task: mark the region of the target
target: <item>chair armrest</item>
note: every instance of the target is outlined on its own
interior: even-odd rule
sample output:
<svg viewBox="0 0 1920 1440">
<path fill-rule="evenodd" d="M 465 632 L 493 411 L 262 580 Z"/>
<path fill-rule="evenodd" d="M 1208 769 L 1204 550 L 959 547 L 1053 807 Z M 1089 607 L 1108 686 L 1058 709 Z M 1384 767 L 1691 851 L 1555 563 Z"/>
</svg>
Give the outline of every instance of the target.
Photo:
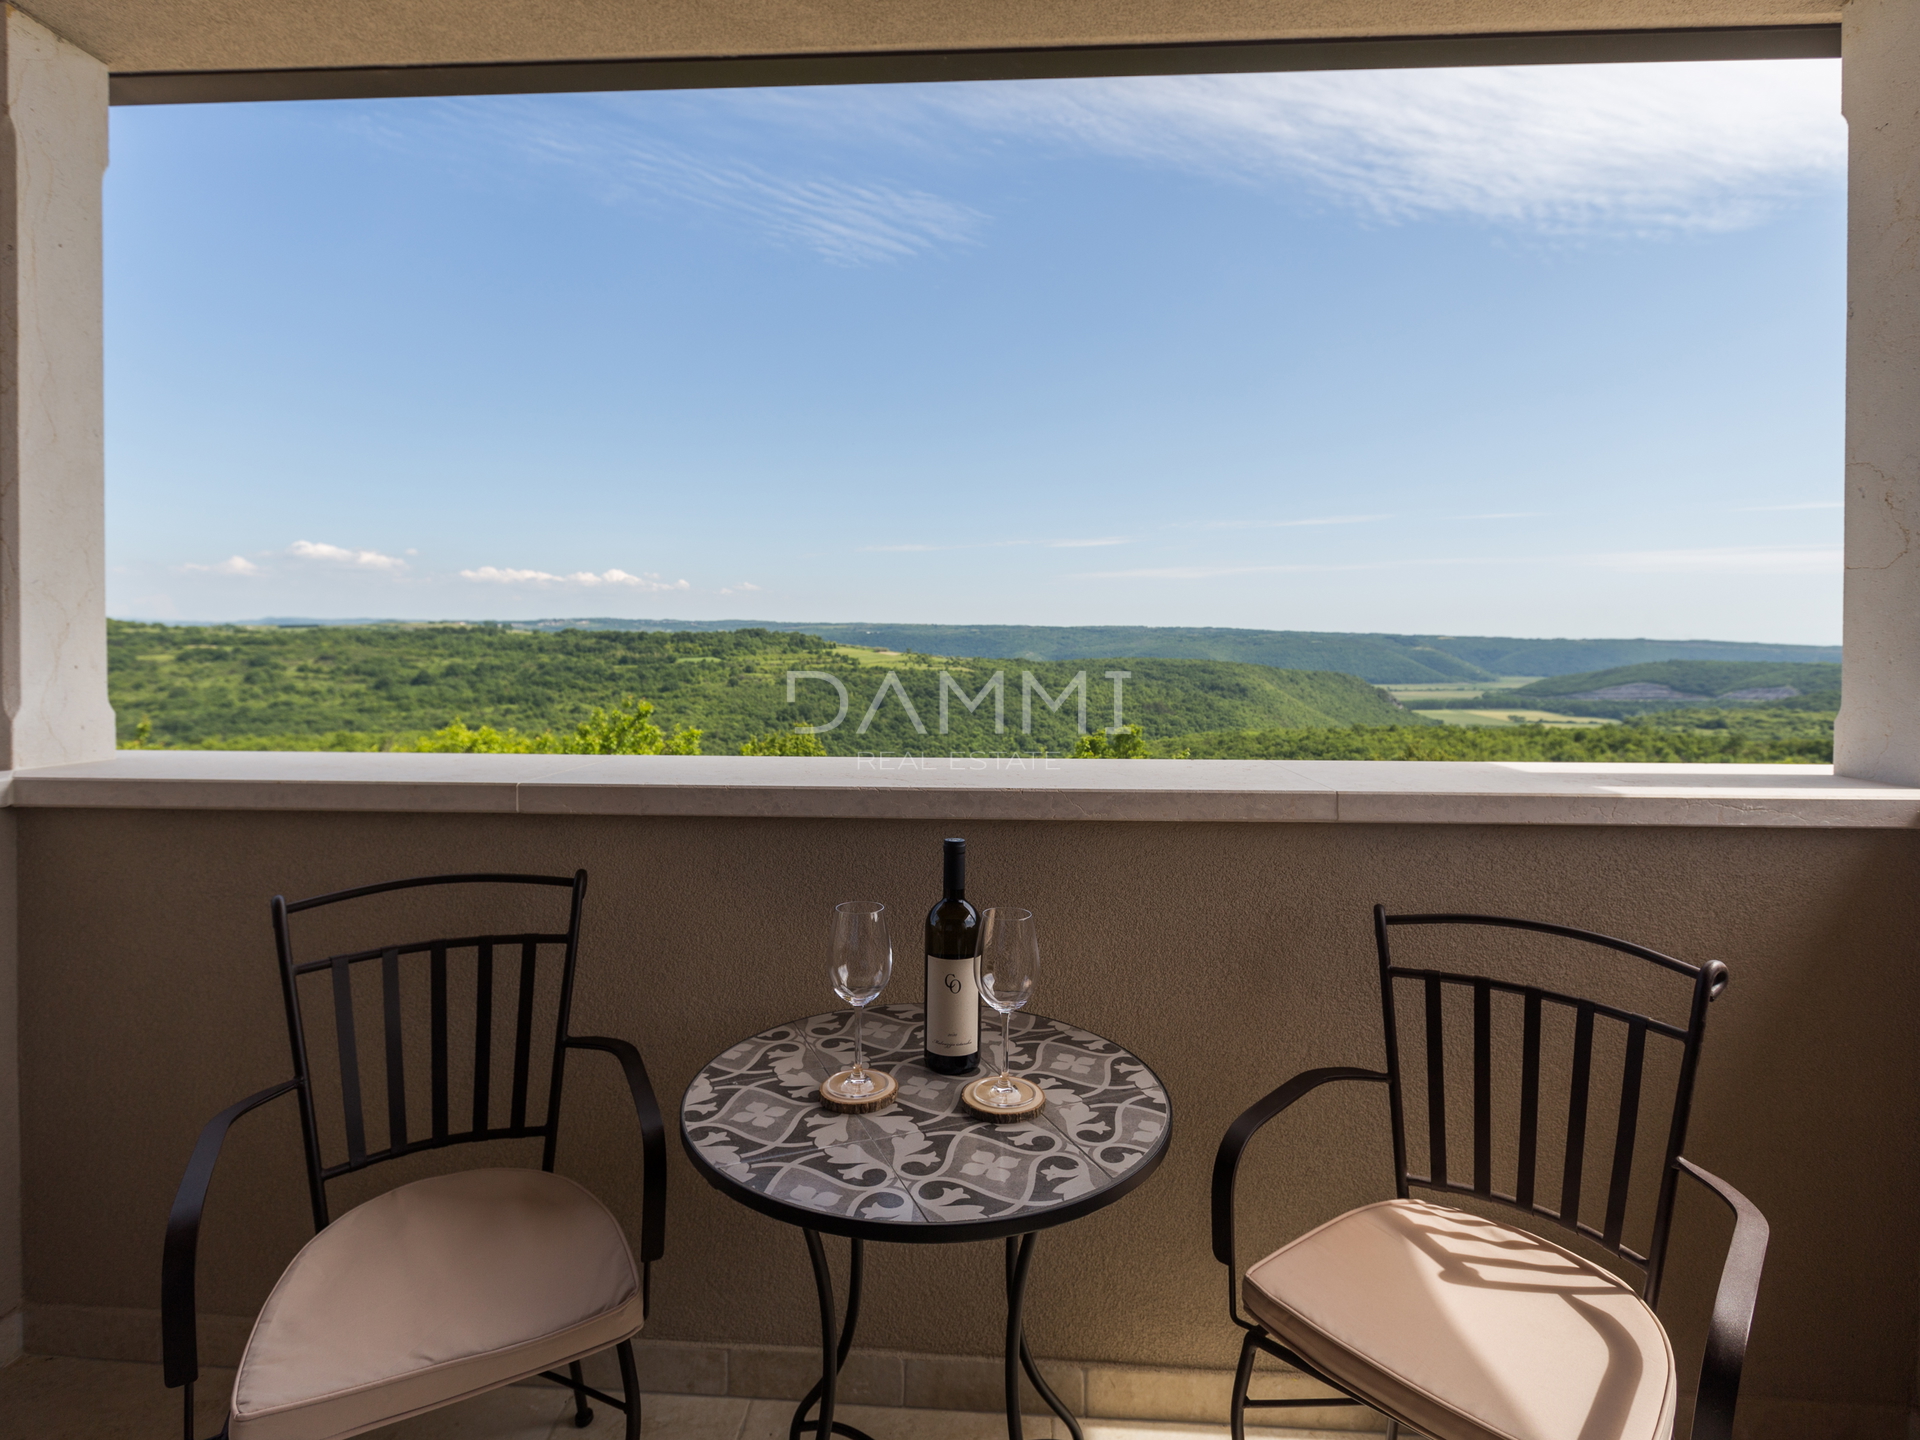
<svg viewBox="0 0 1920 1440">
<path fill-rule="evenodd" d="M 648 1269 L 664 1252 L 666 1193 L 666 1137 L 661 1112 L 638 1049 L 627 1040 L 605 1037 L 569 1037 L 565 1043 L 571 1048 L 602 1051 L 612 1054 L 620 1063 L 626 1077 L 642 1135 L 644 1165 L 641 1232 L 641 1260 Z M 643 1302 L 643 1309 L 650 1301 L 650 1294 Z"/>
<path fill-rule="evenodd" d="M 1228 1268 L 1229 1312 L 1236 1324 L 1242 1324 L 1237 1310 L 1234 1217 L 1234 1194 L 1241 1154 L 1254 1135 L 1266 1124 L 1303 1097 L 1323 1085 L 1338 1081 L 1388 1082 L 1387 1073 L 1349 1067 L 1329 1067 L 1302 1072 L 1248 1108 L 1233 1121 L 1222 1140 L 1214 1163 L 1212 1186 L 1212 1236 L 1214 1257 Z"/>
<path fill-rule="evenodd" d="M 1676 1168 L 1703 1184 L 1734 1212 L 1735 1228 L 1723 1267 L 1710 1322 L 1691 1431 L 1693 1440 L 1731 1440 L 1737 1395 L 1770 1232 L 1765 1218 L 1745 1196 L 1722 1180 L 1681 1157 L 1675 1157 Z"/>
<path fill-rule="evenodd" d="M 162 1300 L 164 1383 L 168 1388 L 191 1384 L 197 1377 L 196 1263 L 198 1233 L 206 1196 L 226 1133 L 235 1121 L 260 1106 L 300 1087 L 299 1079 L 283 1082 L 224 1109 L 204 1126 L 195 1145 L 169 1215 L 163 1255 Z"/>
</svg>

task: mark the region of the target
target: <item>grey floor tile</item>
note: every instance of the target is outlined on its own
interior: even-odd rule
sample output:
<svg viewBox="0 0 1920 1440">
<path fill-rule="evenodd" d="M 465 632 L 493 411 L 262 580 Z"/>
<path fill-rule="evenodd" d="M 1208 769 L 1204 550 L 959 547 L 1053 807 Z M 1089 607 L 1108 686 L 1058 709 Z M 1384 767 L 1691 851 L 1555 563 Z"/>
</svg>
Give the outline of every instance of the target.
<svg viewBox="0 0 1920 1440">
<path fill-rule="evenodd" d="M 865 1431 L 876 1440 L 1006 1440 L 1006 1422 L 1003 1414 L 874 1407 L 852 1405 L 836 1407 L 836 1418 Z M 754 1401 L 738 1440 L 787 1440 L 792 1413 L 792 1402 Z M 1024 1417 L 1025 1440 L 1055 1440 L 1066 1433 L 1052 1414 Z"/>
<path fill-rule="evenodd" d="M 793 1407 L 791 1402 L 760 1400 L 749 1401 L 749 1408 L 737 1440 L 786 1440 Z"/>
<path fill-rule="evenodd" d="M 1172 1422 L 1089 1420 L 1082 1422 L 1086 1440 L 1227 1440 L 1230 1432 L 1226 1425 L 1213 1426 Z M 1246 1432 L 1250 1440 L 1378 1440 L 1377 1432 L 1294 1429 L 1270 1429 L 1249 1427 Z"/>
<path fill-rule="evenodd" d="M 752 1402 L 742 1399 L 716 1396 L 669 1394 L 643 1394 L 643 1440 L 737 1440 Z M 554 1431 L 553 1440 L 566 1440 L 567 1436 L 582 1435 L 589 1440 L 610 1440 L 623 1434 L 625 1416 L 609 1407 L 596 1406 L 595 1423 L 584 1432 L 573 1427 L 569 1411 Z"/>
<path fill-rule="evenodd" d="M 29 1356 L 0 1370 L 0 1440 L 159 1440 L 179 1434 L 179 1392 L 165 1390 L 156 1365 Z M 584 1432 L 572 1426 L 572 1399 L 562 1388 L 513 1386 L 372 1433 L 370 1440 L 614 1440 L 624 1432 L 624 1417 L 610 1406 L 596 1404 L 594 1423 Z M 792 1402 L 702 1395 L 650 1394 L 643 1397 L 644 1440 L 787 1440 Z M 846 1405 L 836 1414 L 879 1440 L 1004 1440 L 1006 1423 L 999 1413 Z M 1225 1440 L 1225 1426 L 1095 1420 L 1084 1422 L 1086 1440 Z M 201 1436 L 217 1434 L 224 1414 L 232 1371 L 205 1371 L 196 1396 Z M 1260 1429 L 1248 1433 L 1263 1440 L 1373 1440 L 1367 1432 Z M 1065 1440 L 1066 1428 L 1049 1414 L 1026 1418 L 1026 1440 Z"/>
<path fill-rule="evenodd" d="M 571 1415 L 571 1397 L 557 1388 L 509 1386 L 367 1434 L 369 1440 L 550 1440 L 563 1411 Z"/>
<path fill-rule="evenodd" d="M 36 1440 L 152 1440 L 181 1434 L 181 1391 L 165 1389 L 158 1365 L 26 1355 L 0 1370 L 0 1433 Z M 196 1417 L 201 1435 L 216 1434 L 224 1420 L 233 1372 L 206 1370 L 196 1388 Z"/>
<path fill-rule="evenodd" d="M 572 1396 L 557 1386 L 512 1386 L 374 1433 L 378 1440 L 564 1440 L 577 1436 L 584 1440 L 614 1440 L 625 1433 L 625 1414 L 614 1407 L 594 1402 L 592 1423 L 583 1430 L 575 1424 Z M 737 1440 L 750 1401 L 710 1396 L 642 1393 L 643 1440 Z"/>
</svg>

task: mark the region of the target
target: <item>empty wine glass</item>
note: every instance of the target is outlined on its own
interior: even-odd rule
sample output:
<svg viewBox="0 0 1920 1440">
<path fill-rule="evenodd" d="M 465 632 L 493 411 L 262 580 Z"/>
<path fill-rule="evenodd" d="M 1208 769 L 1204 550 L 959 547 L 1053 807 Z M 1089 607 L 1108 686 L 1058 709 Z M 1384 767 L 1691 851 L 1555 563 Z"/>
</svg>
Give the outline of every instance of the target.
<svg viewBox="0 0 1920 1440">
<path fill-rule="evenodd" d="M 1010 1071 L 1010 1025 L 1012 1012 L 1025 1006 L 1030 998 L 1038 959 L 1037 931 L 1032 911 L 1016 908 L 989 908 L 983 912 L 979 972 L 979 991 L 988 1004 L 1003 1015 L 1002 1071 L 980 1097 L 988 1104 L 1007 1108 L 1021 1103 L 1025 1097 Z"/>
<path fill-rule="evenodd" d="M 872 1096 L 882 1085 L 865 1067 L 861 1027 L 864 1009 L 880 995 L 891 978 L 893 958 L 884 905 L 874 902 L 843 902 L 835 906 L 830 957 L 830 979 L 837 996 L 855 1009 L 855 1067 L 830 1078 L 826 1086 L 835 1097 L 852 1100 Z"/>
</svg>

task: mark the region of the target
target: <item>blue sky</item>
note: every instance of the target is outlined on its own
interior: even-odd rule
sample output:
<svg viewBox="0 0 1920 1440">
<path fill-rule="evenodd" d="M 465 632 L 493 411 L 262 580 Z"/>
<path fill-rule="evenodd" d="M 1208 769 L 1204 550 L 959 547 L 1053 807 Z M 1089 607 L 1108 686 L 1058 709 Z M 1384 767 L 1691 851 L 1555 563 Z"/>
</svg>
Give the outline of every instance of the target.
<svg viewBox="0 0 1920 1440">
<path fill-rule="evenodd" d="M 1419 632 L 1838 641 L 1845 144 L 1835 62 L 1811 61 L 116 109 L 107 193 L 109 613 L 129 618 L 662 616 L 974 623 L 1136 623 Z"/>
</svg>

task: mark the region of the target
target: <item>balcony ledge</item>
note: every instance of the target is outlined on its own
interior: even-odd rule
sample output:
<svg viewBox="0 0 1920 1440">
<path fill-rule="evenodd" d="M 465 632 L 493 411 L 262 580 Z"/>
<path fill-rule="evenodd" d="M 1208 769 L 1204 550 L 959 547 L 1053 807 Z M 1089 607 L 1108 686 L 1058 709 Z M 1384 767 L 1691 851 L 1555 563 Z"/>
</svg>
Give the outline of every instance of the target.
<svg viewBox="0 0 1920 1440">
<path fill-rule="evenodd" d="M 545 756 L 296 752 L 126 751 L 100 761 L 14 772 L 0 780 L 0 803 L 21 807 L 838 818 L 1442 824 L 1511 824 L 1909 828 L 1920 826 L 1920 790 L 1836 776 L 1830 766 L 1591 764 L 1218 760 L 1209 761 L 922 757 Z"/>
</svg>

